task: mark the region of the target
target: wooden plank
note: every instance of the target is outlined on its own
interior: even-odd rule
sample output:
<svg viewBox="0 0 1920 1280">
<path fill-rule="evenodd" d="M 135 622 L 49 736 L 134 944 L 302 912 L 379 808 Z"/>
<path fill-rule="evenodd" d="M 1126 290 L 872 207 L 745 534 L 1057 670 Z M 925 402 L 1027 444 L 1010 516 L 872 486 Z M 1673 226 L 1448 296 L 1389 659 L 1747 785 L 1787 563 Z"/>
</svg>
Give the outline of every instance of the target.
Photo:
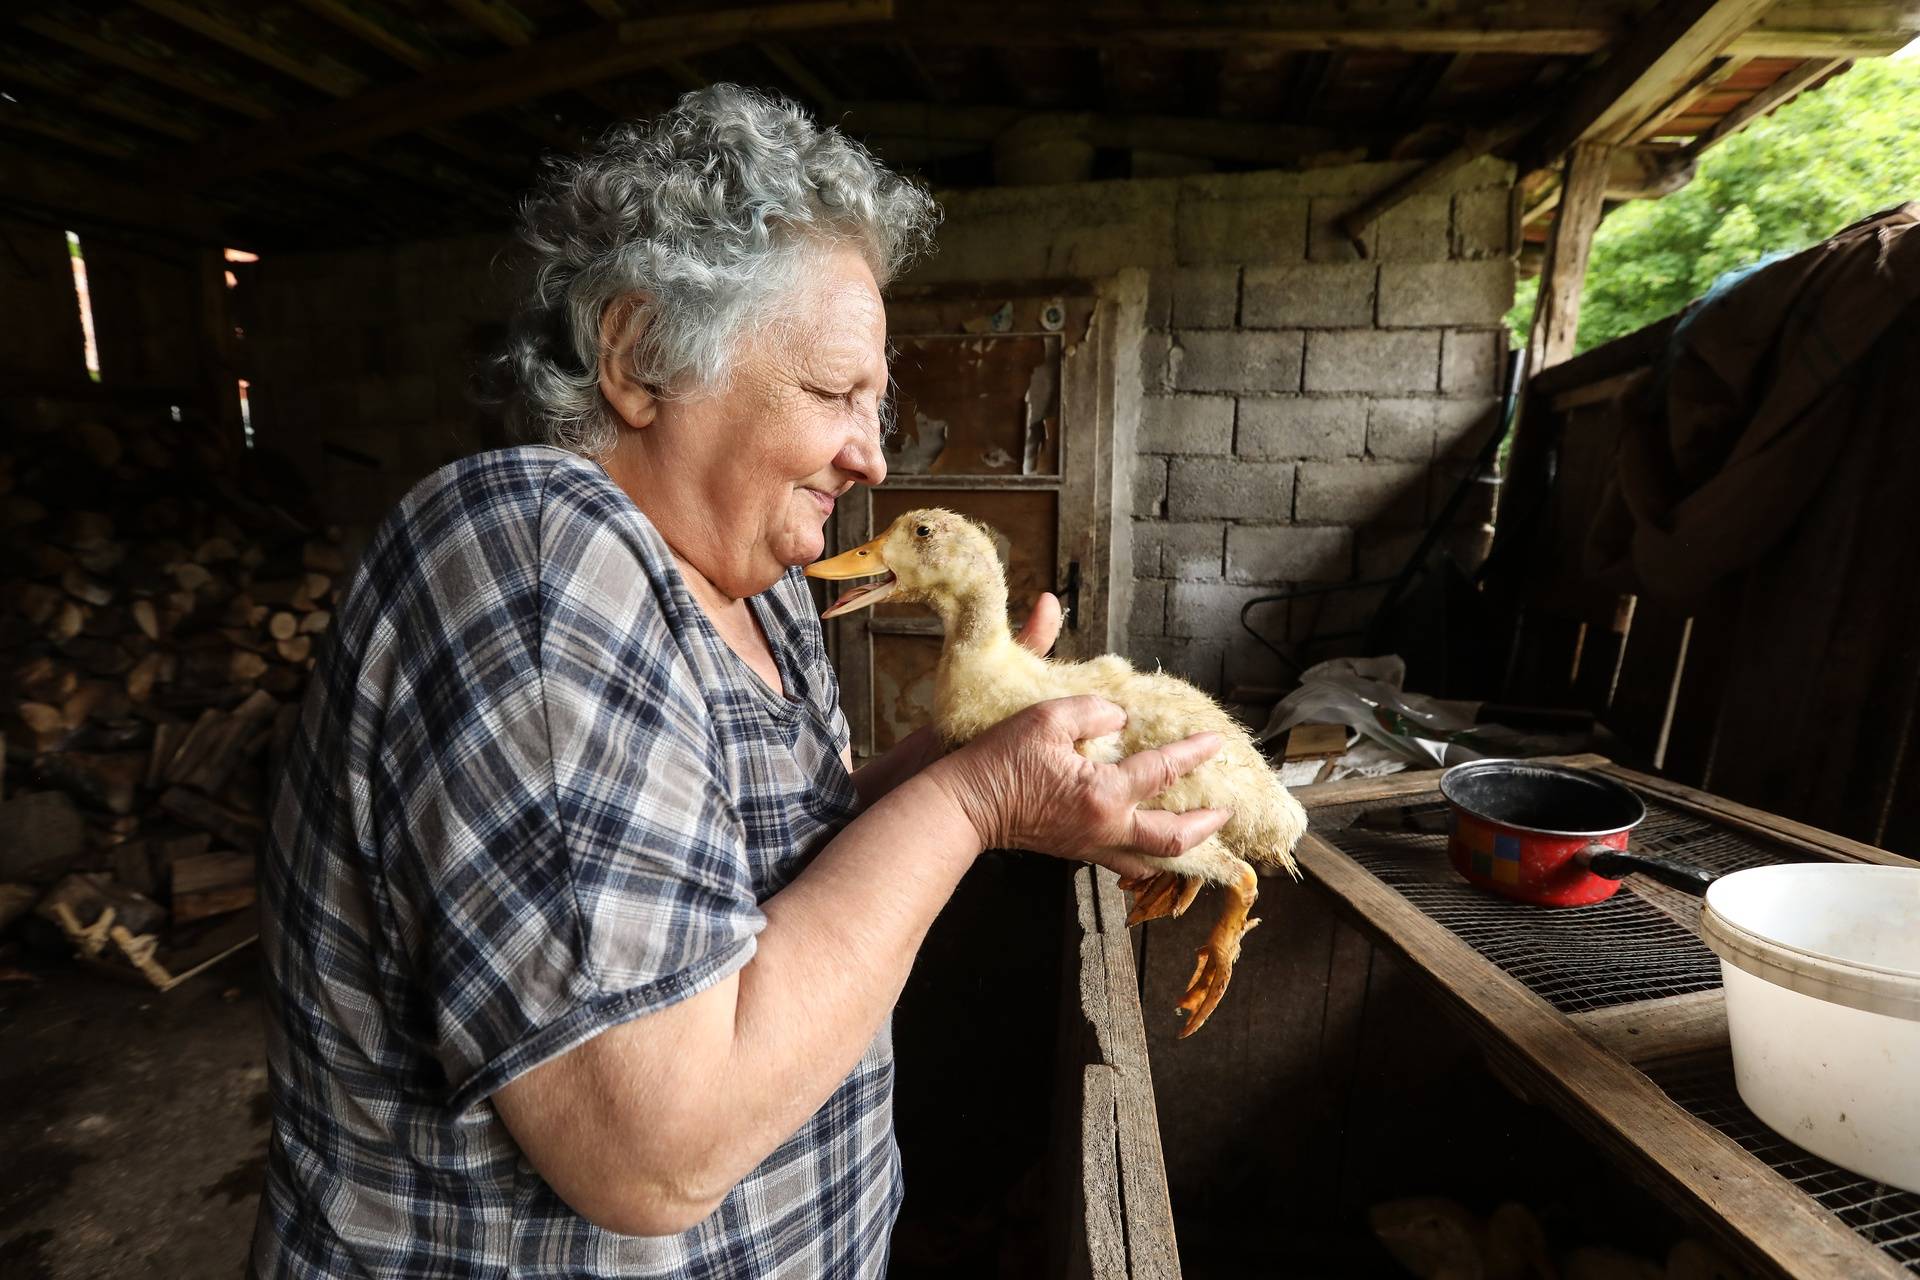
<svg viewBox="0 0 1920 1280">
<path fill-rule="evenodd" d="M 1736 829 L 1801 848 L 1813 857 L 1897 866 L 1920 866 L 1920 862 L 1808 824 L 1786 818 L 1663 777 L 1657 777 L 1604 761 L 1594 767 L 1667 802 L 1699 812 Z"/>
<path fill-rule="evenodd" d="M 1726 57 L 1704 68 L 1662 106 L 1651 113 L 1635 128 L 1626 140 L 1630 144 L 1637 144 L 1658 136 L 1664 127 L 1683 114 L 1707 93 L 1727 81 L 1751 63 L 1753 59 L 1745 57 Z"/>
<path fill-rule="evenodd" d="M 1302 805 L 1311 808 L 1369 802 L 1421 794 L 1435 790 L 1442 770 L 1435 769 L 1402 772 L 1379 778 L 1356 778 L 1290 789 Z M 1590 753 L 1542 757 L 1536 762 L 1576 768 L 1593 768 L 1608 764 L 1606 756 Z"/>
<path fill-rule="evenodd" d="M 1720 118 L 1709 131 L 1695 138 L 1687 147 L 1687 153 L 1695 156 L 1741 131 L 1750 124 L 1791 101 L 1801 93 L 1851 66 L 1851 62 L 1844 59 L 1808 60 Z"/>
<path fill-rule="evenodd" d="M 1105 963 L 1109 1034 L 1104 1046 L 1107 1064 L 1114 1068 L 1119 1160 L 1130 1276 L 1145 1280 L 1179 1277 L 1180 1269 L 1172 1209 L 1168 1190 L 1135 966 L 1127 927 L 1125 898 L 1113 872 L 1096 868 L 1097 905 Z"/>
<path fill-rule="evenodd" d="M 237 910 L 254 903 L 256 893 L 256 861 L 252 855 L 210 852 L 176 860 L 172 865 L 171 880 L 172 920 L 178 925 Z"/>
<path fill-rule="evenodd" d="M 1625 140 L 1641 120 L 1729 48 L 1737 37 L 1762 16 L 1774 0 L 1669 0 L 1649 12 L 1604 63 L 1581 78 L 1563 98 L 1560 107 L 1521 147 L 1524 168 L 1543 167 L 1579 142 L 1588 141 L 1617 144 Z"/>
<path fill-rule="evenodd" d="M 1568 1019 L 1321 838 L 1309 832 L 1297 852 L 1307 876 L 1333 893 L 1377 944 L 1411 961 L 1420 975 L 1464 1014 L 1475 1032 L 1523 1082 L 1529 1095 L 1545 1103 L 1649 1185 L 1716 1230 L 1722 1241 L 1754 1266 L 1803 1280 L 1897 1280 L 1907 1273 L 1790 1183 L 1723 1135 L 1681 1110 L 1646 1076 L 1577 1029 Z"/>
<path fill-rule="evenodd" d="M 1575 1026 L 1611 1053 L 1636 1066 L 1677 1057 L 1728 1050 L 1729 1040 L 1723 990 L 1714 989 L 1568 1015 Z"/>
<path fill-rule="evenodd" d="M 1116 1070 L 1098 1062 L 1082 1068 L 1081 1127 L 1081 1177 L 1085 1218 L 1086 1273 L 1098 1280 L 1124 1280 L 1128 1275 L 1126 1234 L 1121 1212 Z"/>
<path fill-rule="evenodd" d="M 1610 148 L 1604 144 L 1584 142 L 1574 147 L 1567 160 L 1562 199 L 1549 242 L 1548 264 L 1542 281 L 1528 368 L 1536 372 L 1565 361 L 1573 354 L 1582 292 L 1592 240 L 1602 214 L 1606 180 L 1610 162 Z"/>
<path fill-rule="evenodd" d="M 374 89 L 334 103 L 293 114 L 184 156 L 176 168 L 188 184 L 201 186 L 279 167 L 297 158 L 360 147 L 370 142 L 566 90 L 578 89 L 652 66 L 771 33 L 858 26 L 885 21 L 892 14 L 892 0 L 806 0 L 802 3 L 722 9 L 667 18 L 628 20 L 567 35 L 543 39 L 492 58 L 449 65 L 401 84 Z"/>
<path fill-rule="evenodd" d="M 1339 219 L 1340 228 L 1352 243 L 1361 258 L 1368 257 L 1365 230 L 1391 209 L 1411 198 L 1442 184 L 1455 173 L 1534 127 L 1540 118 L 1539 108 L 1530 109 L 1494 126 L 1468 131 L 1454 149 L 1399 182 L 1368 198 Z"/>
</svg>

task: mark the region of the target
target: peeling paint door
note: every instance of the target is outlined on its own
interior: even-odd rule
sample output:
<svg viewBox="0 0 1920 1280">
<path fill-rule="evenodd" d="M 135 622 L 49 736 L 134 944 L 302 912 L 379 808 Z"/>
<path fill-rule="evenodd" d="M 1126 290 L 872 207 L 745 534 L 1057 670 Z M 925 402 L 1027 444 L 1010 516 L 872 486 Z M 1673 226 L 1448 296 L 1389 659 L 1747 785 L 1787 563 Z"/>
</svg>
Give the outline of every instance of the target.
<svg viewBox="0 0 1920 1280">
<path fill-rule="evenodd" d="M 842 501 L 833 520 L 830 554 L 868 541 L 903 512 L 932 505 L 956 510 L 993 528 L 1008 573 L 1012 622 L 1019 626 L 1039 592 L 1053 589 L 1071 609 L 1055 653 L 1079 658 L 1107 650 L 1107 531 L 1112 501 L 1110 309 L 1084 281 L 1061 285 L 905 291 L 889 303 L 897 429 L 887 446 L 889 479 L 877 489 L 858 488 Z M 826 623 L 857 756 L 877 755 L 930 718 L 941 635 L 939 621 L 919 605 L 881 605 Z"/>
</svg>

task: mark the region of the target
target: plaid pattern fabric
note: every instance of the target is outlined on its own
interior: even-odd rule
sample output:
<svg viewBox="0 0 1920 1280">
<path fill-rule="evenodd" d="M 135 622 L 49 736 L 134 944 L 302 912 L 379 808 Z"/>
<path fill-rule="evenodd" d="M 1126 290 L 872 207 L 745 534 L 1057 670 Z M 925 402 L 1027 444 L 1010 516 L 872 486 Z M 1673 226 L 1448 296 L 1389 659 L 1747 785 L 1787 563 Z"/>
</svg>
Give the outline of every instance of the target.
<svg viewBox="0 0 1920 1280">
<path fill-rule="evenodd" d="M 726 647 L 686 590 L 659 534 L 597 466 L 554 448 L 482 453 L 422 481 L 377 532 L 325 642 L 276 800 L 263 884 L 274 1128 L 253 1264 L 261 1275 L 342 1277 L 878 1276 L 901 1193 L 891 1114 L 892 1048 L 884 1029 L 838 1092 L 702 1223 L 679 1237 L 636 1239 L 601 1230 L 570 1211 L 525 1161 L 486 1099 L 507 1081 L 610 1027 L 693 995 L 748 963 L 764 919 L 759 907 L 855 814 L 857 799 L 839 756 L 848 736 L 814 610 L 798 571 L 752 602 L 778 659 L 787 696 L 774 692 Z"/>
</svg>

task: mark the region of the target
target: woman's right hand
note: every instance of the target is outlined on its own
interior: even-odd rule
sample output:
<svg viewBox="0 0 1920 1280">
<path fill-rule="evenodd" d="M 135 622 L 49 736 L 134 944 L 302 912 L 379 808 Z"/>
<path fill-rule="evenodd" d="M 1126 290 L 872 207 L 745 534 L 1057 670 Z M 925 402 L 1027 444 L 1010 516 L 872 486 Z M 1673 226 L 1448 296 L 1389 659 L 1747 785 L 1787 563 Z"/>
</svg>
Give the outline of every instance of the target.
<svg viewBox="0 0 1920 1280">
<path fill-rule="evenodd" d="M 1127 717 L 1118 706 L 1094 695 L 1044 701 L 1014 715 L 928 768 L 968 817 L 985 847 L 1020 848 L 1103 865 L 1123 875 L 1142 875 L 1156 869 L 1139 857 L 1175 858 L 1217 831 L 1232 815 L 1228 809 L 1198 809 L 1179 814 L 1137 807 L 1218 752 L 1224 742 L 1218 734 L 1206 733 L 1138 753 L 1111 765 L 1088 760 L 1075 749 L 1078 742 L 1119 732 Z"/>
</svg>

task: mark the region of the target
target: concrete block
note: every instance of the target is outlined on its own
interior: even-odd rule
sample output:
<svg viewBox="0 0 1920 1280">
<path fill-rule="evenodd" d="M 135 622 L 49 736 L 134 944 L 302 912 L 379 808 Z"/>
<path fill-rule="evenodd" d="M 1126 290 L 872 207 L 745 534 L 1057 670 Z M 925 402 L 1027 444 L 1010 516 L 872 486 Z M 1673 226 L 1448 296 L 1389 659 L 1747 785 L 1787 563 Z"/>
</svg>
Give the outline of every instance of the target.
<svg viewBox="0 0 1920 1280">
<path fill-rule="evenodd" d="M 1368 249 L 1363 256 L 1357 249 L 1353 241 L 1338 225 L 1339 218 L 1363 201 L 1357 197 L 1320 197 L 1312 200 L 1309 215 L 1307 258 L 1313 261 L 1341 262 L 1379 259 L 1379 224 L 1377 220 L 1364 230 L 1362 238 Z"/>
<path fill-rule="evenodd" d="M 1178 269 L 1173 273 L 1170 324 L 1176 330 L 1231 328 L 1236 324 L 1240 302 L 1240 268 L 1233 266 Z"/>
<path fill-rule="evenodd" d="M 1246 633 L 1244 628 L 1236 627 L 1226 646 L 1223 676 L 1223 693 L 1230 693 L 1234 688 L 1290 689 L 1298 683 L 1296 673 L 1273 651 Z M 1277 603 L 1257 612 L 1254 620 L 1268 639 L 1286 647 L 1281 625 L 1286 618 L 1290 603 Z M 1262 713 L 1257 723 L 1264 724 L 1265 717 Z"/>
<path fill-rule="evenodd" d="M 1168 479 L 1168 462 L 1163 458 L 1145 456 L 1134 459 L 1133 514 L 1136 518 L 1157 519 L 1166 514 Z"/>
<path fill-rule="evenodd" d="M 1150 272 L 1146 305 L 1145 326 L 1150 330 L 1162 331 L 1170 327 L 1174 281 L 1177 271 L 1173 269 L 1158 269 Z"/>
<path fill-rule="evenodd" d="M 1172 460 L 1167 503 L 1168 515 L 1174 520 L 1216 519 L 1252 519 L 1277 520 L 1290 518 L 1296 467 L 1289 463 L 1254 462 L 1235 459 L 1181 458 Z"/>
<path fill-rule="evenodd" d="M 1367 326 L 1373 323 L 1377 269 L 1371 262 L 1290 265 L 1246 269 L 1241 323 L 1246 329 Z"/>
<path fill-rule="evenodd" d="M 1254 596 L 1271 593 L 1272 587 L 1264 585 L 1240 585 L 1228 583 L 1199 583 L 1177 582 L 1172 584 L 1168 602 L 1167 634 L 1171 636 L 1224 640 L 1239 630 L 1239 613 L 1246 601 Z"/>
<path fill-rule="evenodd" d="M 1461 192 L 1453 197 L 1452 251 L 1454 256 L 1465 259 L 1512 257 L 1515 247 L 1511 241 L 1513 219 L 1511 209 L 1512 189 L 1504 185 Z"/>
<path fill-rule="evenodd" d="M 1437 384 L 1440 334 L 1436 331 L 1327 330 L 1307 333 L 1304 387 L 1308 392 L 1419 392 L 1435 390 Z"/>
<path fill-rule="evenodd" d="M 1284 263 L 1301 260 L 1305 256 L 1308 200 L 1294 196 L 1208 198 L 1183 191 L 1176 213 L 1175 237 L 1177 261 L 1183 265 Z"/>
<path fill-rule="evenodd" d="M 1406 531 L 1375 527 L 1358 531 L 1356 544 L 1357 576 L 1363 579 L 1386 577 L 1398 573 L 1426 535 L 1423 530 Z"/>
<path fill-rule="evenodd" d="M 1227 579 L 1236 583 L 1338 582 L 1351 576 L 1353 560 L 1353 530 L 1344 527 L 1268 526 L 1231 525 L 1227 541 Z"/>
<path fill-rule="evenodd" d="M 1467 453 L 1484 440 L 1484 431 L 1495 421 L 1500 402 L 1489 398 L 1467 400 L 1421 399 L 1378 400 L 1371 403 L 1368 416 L 1367 453 L 1377 459 L 1426 459 L 1461 448 L 1461 441 L 1470 441 Z"/>
<path fill-rule="evenodd" d="M 1173 208 L 1165 206 L 1138 211 L 1134 217 L 1101 225 L 1075 225 L 1058 230 L 1048 255 L 1048 276 L 1097 277 L 1128 267 L 1160 267 L 1174 264 Z"/>
<path fill-rule="evenodd" d="M 1379 257 L 1382 261 L 1425 262 L 1446 261 L 1451 251 L 1451 209 L 1454 198 L 1444 194 L 1414 195 L 1388 211 L 1378 220 Z"/>
<path fill-rule="evenodd" d="M 1167 583 L 1157 579 L 1140 578 L 1134 581 L 1134 593 L 1128 627 L 1130 633 L 1137 635 L 1165 635 L 1165 611 L 1167 595 Z"/>
<path fill-rule="evenodd" d="M 1361 456 L 1366 442 L 1367 401 L 1357 399 L 1273 396 L 1241 398 L 1235 449 L 1240 456 L 1259 459 L 1296 458 L 1325 460 Z"/>
<path fill-rule="evenodd" d="M 1461 506 L 1449 523 L 1453 530 L 1476 528 L 1494 521 L 1502 482 L 1496 474 L 1477 472 L 1468 464 L 1457 461 L 1444 461 L 1433 468 L 1430 480 L 1429 510 L 1436 519 L 1455 490 L 1465 481 L 1469 488 Z"/>
<path fill-rule="evenodd" d="M 1499 429 L 1504 403 L 1493 396 L 1469 399 L 1435 402 L 1446 407 L 1435 411 L 1435 458 L 1440 459 L 1471 459 L 1486 442 L 1489 435 Z"/>
<path fill-rule="evenodd" d="M 1298 331 L 1248 332 L 1197 332 L 1178 334 L 1167 358 L 1169 384 L 1175 389 L 1187 391 L 1291 391 L 1300 388 L 1303 335 Z"/>
<path fill-rule="evenodd" d="M 1509 345 L 1508 331 L 1502 328 L 1489 330 L 1448 330 L 1442 337 L 1440 388 L 1443 393 L 1454 395 L 1498 394 L 1504 390 L 1501 382 Z"/>
<path fill-rule="evenodd" d="M 1415 526 L 1425 520 L 1427 495 L 1427 465 L 1420 463 L 1346 462 L 1342 463 L 1302 463 L 1300 468 L 1294 518 L 1303 523 L 1333 523 L 1361 527 L 1377 524 Z"/>
<path fill-rule="evenodd" d="M 1134 519 L 1131 524 L 1133 572 L 1137 578 L 1149 578 L 1161 576 L 1162 550 L 1165 539 L 1166 522 L 1158 520 Z"/>
<path fill-rule="evenodd" d="M 1219 693 L 1221 685 L 1222 654 L 1225 646 L 1223 640 L 1136 636 L 1130 638 L 1130 659 L 1136 667 L 1146 672 L 1163 671 L 1187 680 L 1210 693 Z"/>
<path fill-rule="evenodd" d="M 1382 264 L 1380 276 L 1378 318 L 1383 328 L 1435 325 L 1496 325 L 1514 303 L 1514 265 L 1510 260 L 1500 260 L 1422 264 Z"/>
<path fill-rule="evenodd" d="M 1234 399 L 1229 396 L 1147 396 L 1142 402 L 1138 441 L 1139 452 L 1149 454 L 1180 454 L 1225 455 L 1232 451 L 1234 420 Z"/>
<path fill-rule="evenodd" d="M 1142 339 L 1140 345 L 1140 376 L 1143 389 L 1149 393 L 1165 389 L 1170 385 L 1169 370 L 1172 341 L 1170 334 L 1149 332 Z"/>
<path fill-rule="evenodd" d="M 1222 578 L 1224 561 L 1223 544 L 1227 526 L 1218 521 L 1171 523 L 1165 525 L 1161 555 L 1161 572 L 1164 577 L 1193 581 L 1217 581 Z"/>
</svg>

